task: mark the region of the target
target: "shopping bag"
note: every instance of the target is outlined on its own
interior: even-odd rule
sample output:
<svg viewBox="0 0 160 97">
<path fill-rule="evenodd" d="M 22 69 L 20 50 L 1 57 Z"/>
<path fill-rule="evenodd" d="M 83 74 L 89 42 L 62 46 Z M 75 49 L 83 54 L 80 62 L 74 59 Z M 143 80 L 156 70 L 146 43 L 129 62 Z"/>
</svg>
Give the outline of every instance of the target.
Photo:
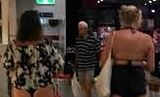
<svg viewBox="0 0 160 97">
<path fill-rule="evenodd" d="M 108 58 L 105 63 L 105 64 L 100 73 L 97 77 L 94 78 L 95 82 L 95 83 L 94 86 L 95 84 L 96 93 L 98 96 L 99 97 L 110 97 L 110 88 L 111 80 L 112 66 L 111 53 L 110 53 Z"/>
<path fill-rule="evenodd" d="M 75 72 L 71 81 L 72 85 L 72 90 L 74 97 L 84 97 L 82 96 L 83 94 L 82 89 L 80 84 L 77 79 L 76 74 Z"/>
</svg>

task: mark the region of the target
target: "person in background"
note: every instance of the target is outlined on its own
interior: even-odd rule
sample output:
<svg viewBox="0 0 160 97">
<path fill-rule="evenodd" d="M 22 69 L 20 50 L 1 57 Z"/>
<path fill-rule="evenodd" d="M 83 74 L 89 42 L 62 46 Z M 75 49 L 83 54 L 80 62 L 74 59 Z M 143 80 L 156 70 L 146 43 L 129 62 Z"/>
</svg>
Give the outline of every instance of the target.
<svg viewBox="0 0 160 97">
<path fill-rule="evenodd" d="M 75 44 L 74 46 L 76 50 L 77 54 L 77 59 L 76 57 L 77 62 L 76 62 L 78 78 L 79 82 L 82 87 L 82 91 L 84 91 L 85 97 L 91 97 L 91 93 L 93 85 L 94 71 L 97 63 L 99 62 L 98 57 L 100 49 L 100 43 L 97 39 L 95 33 L 89 32 L 88 29 L 88 24 L 84 21 L 80 21 L 78 24 L 79 35 L 75 42 Z"/>
<path fill-rule="evenodd" d="M 54 74 L 63 69 L 63 60 L 57 49 L 55 49 L 53 41 L 42 37 L 43 36 L 38 12 L 33 10 L 28 10 L 23 13 L 20 18 L 20 24 L 19 22 L 18 32 L 15 40 L 12 41 L 8 44 L 3 57 L 3 64 L 6 70 L 8 75 L 11 79 L 11 83 L 13 91 L 12 93 L 13 97 L 33 97 L 34 94 L 34 97 L 54 97 L 53 92 L 53 87 L 50 85 L 55 83 L 53 83 L 53 78 Z M 36 96 L 39 95 L 41 96 Z"/>
<path fill-rule="evenodd" d="M 69 74 L 71 78 L 73 77 L 74 69 L 75 69 L 74 66 L 75 68 L 76 58 L 76 49 L 75 49 L 73 44 L 72 44 L 66 48 L 65 61 L 64 70 L 64 74 L 67 74 L 65 75 Z"/>
<path fill-rule="evenodd" d="M 153 39 L 155 47 L 155 70 L 153 74 L 154 75 L 160 78 L 160 30 L 158 27 L 153 33 Z"/>
<path fill-rule="evenodd" d="M 100 63 L 103 66 L 108 56 L 111 48 L 112 52 L 113 65 L 112 69 L 111 88 L 111 97 L 145 97 L 146 91 L 146 86 L 144 69 L 149 70 L 147 71 L 153 72 L 154 70 L 154 47 L 152 39 L 150 36 L 144 33 L 137 30 L 141 25 L 142 19 L 142 14 L 141 10 L 136 7 L 137 6 L 129 5 L 130 6 L 123 5 L 120 10 L 119 13 L 121 28 L 120 30 L 114 32 L 114 34 L 111 34 L 107 40 L 106 41 L 105 50 L 103 50 L 101 58 Z M 113 43 L 112 49 L 111 47 L 110 49 L 112 41 Z"/>
</svg>

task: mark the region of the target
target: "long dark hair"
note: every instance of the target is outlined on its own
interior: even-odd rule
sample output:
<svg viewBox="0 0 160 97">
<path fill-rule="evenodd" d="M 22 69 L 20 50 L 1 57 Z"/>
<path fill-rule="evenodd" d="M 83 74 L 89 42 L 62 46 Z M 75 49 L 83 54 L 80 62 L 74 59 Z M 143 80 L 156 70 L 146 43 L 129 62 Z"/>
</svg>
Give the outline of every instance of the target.
<svg viewBox="0 0 160 97">
<path fill-rule="evenodd" d="M 41 35 L 41 26 L 39 18 L 38 12 L 34 10 L 27 10 L 29 11 L 25 11 L 21 16 L 18 30 L 17 37 L 16 36 L 17 40 L 21 41 L 32 40 L 39 40 Z"/>
</svg>

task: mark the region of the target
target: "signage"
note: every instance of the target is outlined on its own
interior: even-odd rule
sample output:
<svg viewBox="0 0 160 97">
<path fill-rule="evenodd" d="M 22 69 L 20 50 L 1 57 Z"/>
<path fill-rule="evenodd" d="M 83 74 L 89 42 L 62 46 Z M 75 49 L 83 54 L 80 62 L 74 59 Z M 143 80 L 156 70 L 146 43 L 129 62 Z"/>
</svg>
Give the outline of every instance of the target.
<svg viewBox="0 0 160 97">
<path fill-rule="evenodd" d="M 55 1 L 57 0 L 36 0 L 36 3 L 42 5 L 46 5 L 46 4 L 50 5 L 55 4 Z"/>
</svg>

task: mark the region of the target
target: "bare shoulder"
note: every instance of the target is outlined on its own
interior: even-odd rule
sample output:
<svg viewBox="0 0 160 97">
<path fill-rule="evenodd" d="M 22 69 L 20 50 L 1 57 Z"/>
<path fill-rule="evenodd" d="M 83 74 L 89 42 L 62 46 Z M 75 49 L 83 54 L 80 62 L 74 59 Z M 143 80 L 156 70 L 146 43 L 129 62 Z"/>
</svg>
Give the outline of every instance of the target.
<svg viewBox="0 0 160 97">
<path fill-rule="evenodd" d="M 143 32 L 138 31 L 138 34 L 140 37 L 148 40 L 149 38 L 149 40 L 153 38 L 149 35 Z"/>
</svg>

